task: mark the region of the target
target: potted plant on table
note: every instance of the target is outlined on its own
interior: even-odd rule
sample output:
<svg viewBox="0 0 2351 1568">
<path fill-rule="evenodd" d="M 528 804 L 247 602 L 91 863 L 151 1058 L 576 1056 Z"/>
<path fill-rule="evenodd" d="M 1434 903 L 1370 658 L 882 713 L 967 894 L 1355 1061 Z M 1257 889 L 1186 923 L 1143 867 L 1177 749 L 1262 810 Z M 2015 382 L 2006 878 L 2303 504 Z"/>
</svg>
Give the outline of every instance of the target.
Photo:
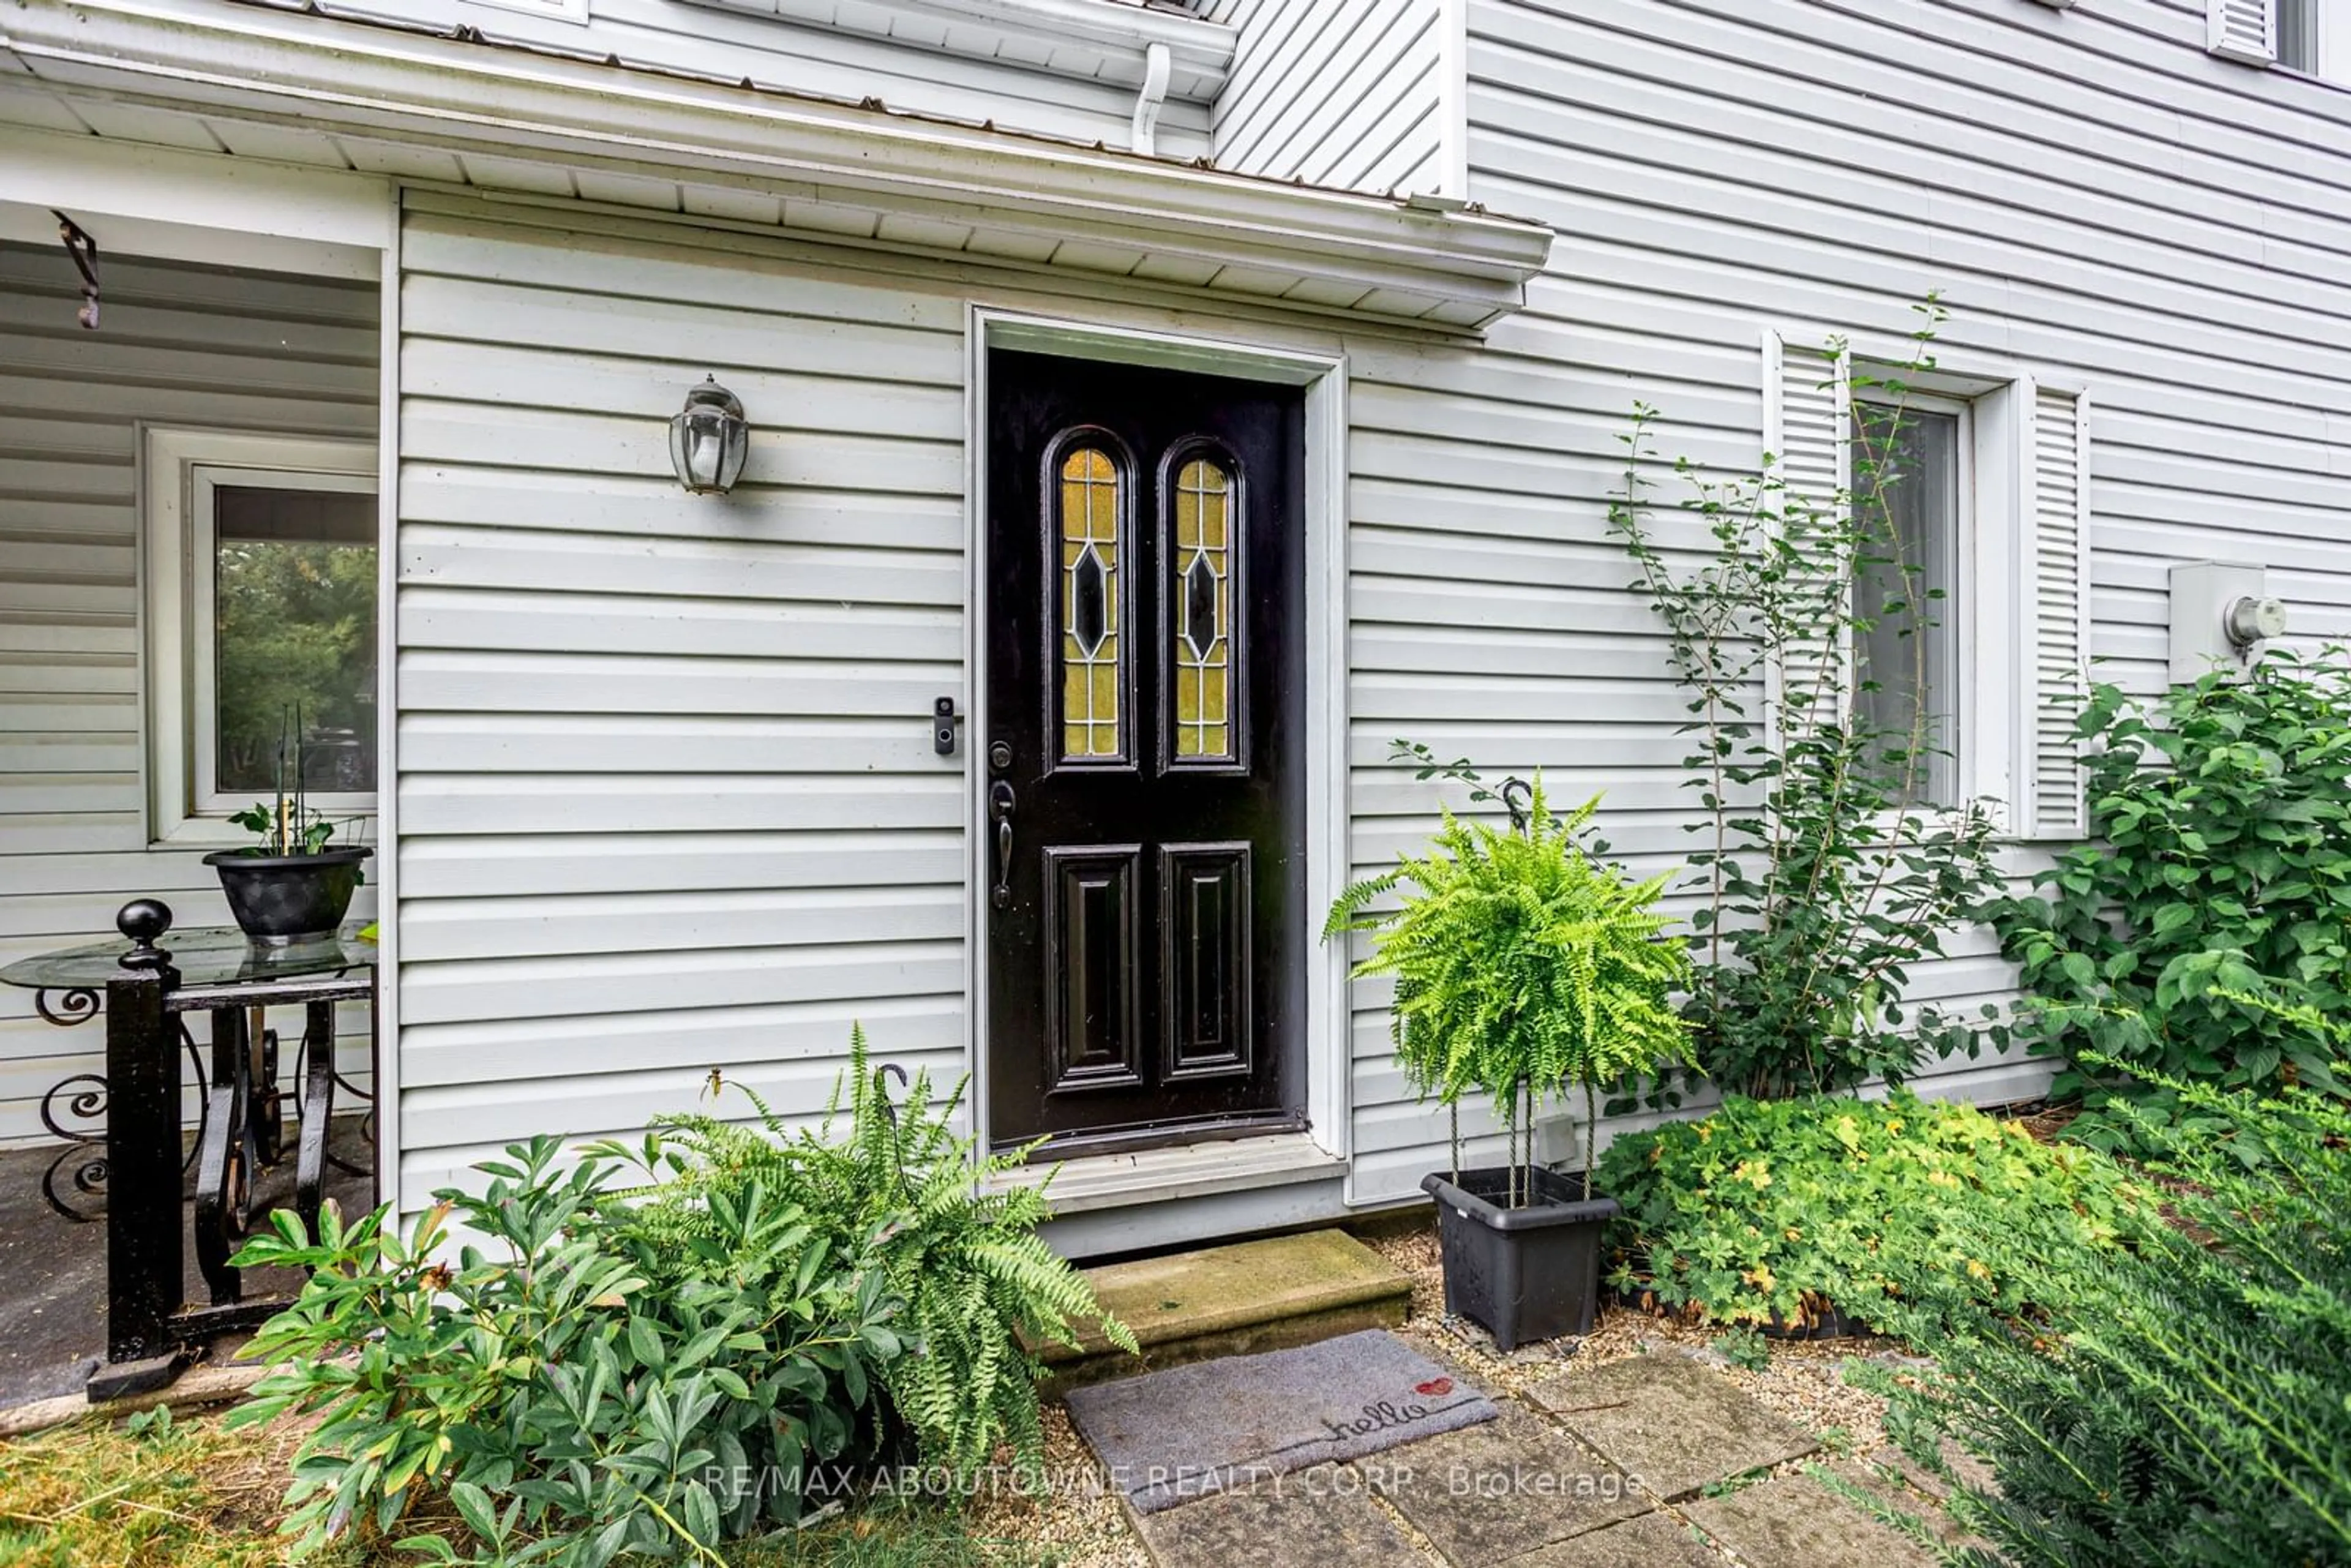
<svg viewBox="0 0 2351 1568">
<path fill-rule="evenodd" d="M 340 824 L 308 806 L 300 716 L 296 709 L 288 729 L 281 732 L 272 802 L 258 802 L 228 821 L 258 835 L 257 844 L 208 853 L 203 860 L 217 870 L 235 923 L 255 942 L 277 946 L 335 935 L 364 875 L 361 862 L 373 853 L 367 846 L 333 843 Z"/>
<path fill-rule="evenodd" d="M 1486 1327 L 1504 1352 L 1528 1341 L 1589 1332 L 1596 1312 L 1602 1231 L 1619 1206 L 1591 1188 L 1599 1088 L 1690 1059 L 1689 1031 L 1672 1001 L 1688 969 L 1683 943 L 1662 935 L 1669 919 L 1655 907 L 1670 873 L 1635 883 L 1584 841 L 1597 800 L 1562 819 L 1550 813 L 1538 775 L 1507 831 L 1446 814 L 1427 855 L 1404 857 L 1394 871 L 1351 886 L 1333 905 L 1323 936 L 1366 931 L 1373 949 L 1352 973 L 1394 978 L 1393 1032 L 1398 1060 L 1418 1095 L 1454 1109 L 1453 1169 L 1422 1183 L 1437 1201 L 1447 1311 Z M 1580 1186 L 1534 1161 L 1533 1118 L 1544 1103 L 1562 1101 L 1582 1091 L 1585 1167 Z M 1457 1104 L 1473 1090 L 1488 1099 L 1510 1133 L 1507 1166 L 1462 1171 Z M 1408 885 L 1397 907 L 1373 911 L 1373 902 Z"/>
</svg>

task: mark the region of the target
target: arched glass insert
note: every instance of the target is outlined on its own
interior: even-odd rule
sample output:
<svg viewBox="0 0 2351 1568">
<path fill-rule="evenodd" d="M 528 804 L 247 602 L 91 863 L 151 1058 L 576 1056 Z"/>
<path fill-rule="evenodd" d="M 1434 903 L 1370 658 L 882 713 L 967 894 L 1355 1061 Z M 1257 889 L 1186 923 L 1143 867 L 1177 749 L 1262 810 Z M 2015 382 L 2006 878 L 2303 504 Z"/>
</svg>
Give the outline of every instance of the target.
<svg viewBox="0 0 2351 1568">
<path fill-rule="evenodd" d="M 1071 450 L 1061 464 L 1059 531 L 1061 565 L 1063 758 L 1071 761 L 1124 756 L 1119 571 L 1123 550 L 1121 476 L 1111 456 L 1097 448 L 1082 446 Z"/>
<path fill-rule="evenodd" d="M 1232 482 L 1226 469 L 1204 456 L 1184 463 L 1176 480 L 1168 632 L 1176 694 L 1174 749 L 1176 759 L 1227 761 L 1233 758 L 1231 706 L 1233 641 L 1231 633 L 1233 538 Z"/>
</svg>

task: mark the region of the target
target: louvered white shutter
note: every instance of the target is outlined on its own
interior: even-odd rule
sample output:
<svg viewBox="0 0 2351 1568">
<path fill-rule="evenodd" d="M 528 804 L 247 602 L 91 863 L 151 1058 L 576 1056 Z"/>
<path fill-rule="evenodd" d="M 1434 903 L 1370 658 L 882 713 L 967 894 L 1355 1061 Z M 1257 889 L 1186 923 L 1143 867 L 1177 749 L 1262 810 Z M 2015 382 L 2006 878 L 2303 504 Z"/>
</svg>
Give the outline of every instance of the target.
<svg viewBox="0 0 2351 1568">
<path fill-rule="evenodd" d="M 1819 348 L 1788 344 L 1774 331 L 1764 338 L 1765 445 L 1782 489 L 1773 500 L 1782 516 L 1782 531 L 1801 546 L 1804 532 L 1844 532 L 1845 498 L 1849 493 L 1851 404 L 1848 357 Z M 1842 717 L 1829 707 L 1850 693 L 1851 681 L 1841 678 L 1837 664 L 1850 658 L 1853 651 L 1839 638 L 1792 643 L 1783 664 L 1767 670 L 1767 722 L 1776 732 L 1788 724 Z M 1842 601 L 1850 570 L 1834 560 L 1816 586 L 1824 601 Z M 1823 624 L 1835 623 L 1836 617 L 1823 615 Z"/>
<path fill-rule="evenodd" d="M 2211 54 L 2249 64 L 2267 66 L 2276 60 L 2277 26 L 2277 0 L 2208 0 L 2208 48 Z"/>
<path fill-rule="evenodd" d="M 2019 384 L 2029 482 L 2020 554 L 2030 653 L 2018 663 L 2019 743 L 2017 831 L 2023 838 L 2065 840 L 2087 836 L 2085 773 L 2073 724 L 2087 688 L 2089 543 L 2087 400 L 2077 394 L 2026 383 Z"/>
</svg>

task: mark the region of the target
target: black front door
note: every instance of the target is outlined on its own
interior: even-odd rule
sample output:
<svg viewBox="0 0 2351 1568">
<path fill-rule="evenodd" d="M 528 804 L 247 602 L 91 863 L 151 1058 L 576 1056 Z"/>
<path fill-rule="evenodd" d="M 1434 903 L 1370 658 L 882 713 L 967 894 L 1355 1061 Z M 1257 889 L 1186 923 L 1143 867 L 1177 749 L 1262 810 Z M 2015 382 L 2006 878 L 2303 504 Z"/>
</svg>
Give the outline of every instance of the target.
<svg viewBox="0 0 2351 1568">
<path fill-rule="evenodd" d="M 987 876 L 989 1130 L 995 1141 L 1174 1138 L 1213 1128 L 1284 1122 L 1298 1107 L 1302 1051 L 1303 727 L 1302 396 L 1295 388 L 1005 351 L 989 361 L 987 734 L 981 756 Z"/>
</svg>

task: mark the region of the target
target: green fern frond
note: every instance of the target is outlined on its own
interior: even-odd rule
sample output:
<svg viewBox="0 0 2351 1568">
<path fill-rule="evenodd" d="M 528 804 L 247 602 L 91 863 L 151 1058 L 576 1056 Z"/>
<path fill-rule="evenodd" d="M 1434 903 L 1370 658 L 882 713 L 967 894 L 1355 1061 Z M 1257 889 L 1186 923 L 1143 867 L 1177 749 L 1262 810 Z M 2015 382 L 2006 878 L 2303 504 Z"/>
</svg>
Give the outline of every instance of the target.
<svg viewBox="0 0 2351 1568">
<path fill-rule="evenodd" d="M 1092 1320 L 1111 1343 L 1134 1352 L 1133 1333 L 1102 1312 L 1089 1283 L 1036 1234 L 1052 1212 L 1041 1185 L 990 1182 L 1022 1166 L 1029 1150 L 982 1154 L 977 1138 L 956 1131 L 969 1075 L 939 1099 L 926 1071 L 915 1073 L 898 1101 L 892 1100 L 889 1069 L 873 1065 L 862 1027 L 852 1028 L 847 1061 L 816 1128 L 790 1129 L 746 1086 L 737 1085 L 758 1111 L 758 1125 L 745 1126 L 704 1114 L 666 1117 L 658 1125 L 673 1149 L 679 1174 L 645 1209 L 646 1224 L 682 1240 L 707 1228 L 710 1206 L 761 1191 L 801 1209 L 840 1255 L 883 1270 L 905 1306 L 898 1327 L 912 1351 L 882 1367 L 883 1384 L 896 1412 L 916 1436 L 925 1460 L 965 1471 L 987 1462 L 998 1442 L 1009 1444 L 1022 1467 L 1041 1466 L 1042 1438 L 1031 1345 L 1078 1343 L 1077 1324 Z"/>
</svg>

